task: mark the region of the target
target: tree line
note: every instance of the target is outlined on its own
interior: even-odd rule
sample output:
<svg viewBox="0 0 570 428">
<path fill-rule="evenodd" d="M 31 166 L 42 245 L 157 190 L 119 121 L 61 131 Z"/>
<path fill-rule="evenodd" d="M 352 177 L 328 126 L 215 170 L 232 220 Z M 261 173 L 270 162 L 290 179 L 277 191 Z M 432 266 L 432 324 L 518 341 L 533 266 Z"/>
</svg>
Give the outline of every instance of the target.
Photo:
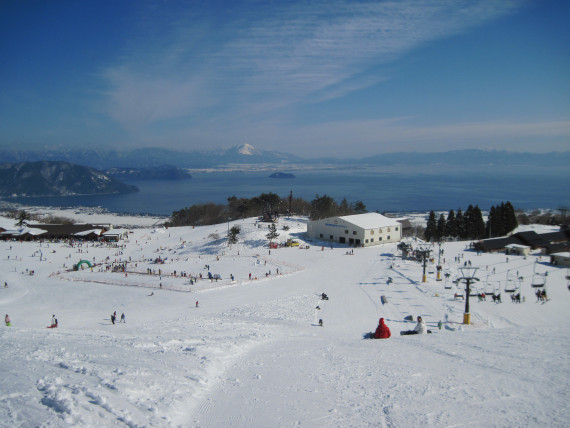
<svg viewBox="0 0 570 428">
<path fill-rule="evenodd" d="M 454 210 L 450 210 L 446 218 L 443 212 L 436 220 L 436 215 L 434 211 L 430 211 L 425 229 L 424 236 L 427 241 L 435 241 L 439 242 L 451 239 L 468 240 L 489 238 L 492 237 L 504 236 L 514 230 L 518 225 L 517 219 L 514 208 L 510 202 L 502 202 L 500 205 L 491 207 L 489 213 L 487 222 L 484 221 L 482 213 L 478 206 L 469 205 L 468 209 L 463 213 L 459 207 L 456 214 Z"/>
<path fill-rule="evenodd" d="M 362 213 L 366 213 L 366 206 L 361 200 L 351 204 L 345 198 L 337 203 L 332 197 L 325 195 L 321 196 L 317 195 L 313 200 L 307 201 L 301 198 L 294 198 L 291 193 L 289 197 L 283 198 L 276 194 L 270 192 L 251 198 L 240 198 L 233 196 L 227 197 L 227 204 L 206 203 L 193 205 L 173 212 L 167 224 L 169 226 L 186 226 L 191 225 L 196 226 L 218 224 L 237 219 L 262 216 L 271 216 L 293 214 L 308 216 L 311 220 L 315 220 L 329 217 Z"/>
</svg>

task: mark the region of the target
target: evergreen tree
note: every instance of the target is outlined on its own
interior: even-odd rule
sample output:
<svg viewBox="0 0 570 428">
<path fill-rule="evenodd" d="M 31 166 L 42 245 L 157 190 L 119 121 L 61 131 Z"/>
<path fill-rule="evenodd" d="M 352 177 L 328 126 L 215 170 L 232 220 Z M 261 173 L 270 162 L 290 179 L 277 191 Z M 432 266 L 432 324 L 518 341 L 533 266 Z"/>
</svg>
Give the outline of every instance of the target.
<svg viewBox="0 0 570 428">
<path fill-rule="evenodd" d="M 229 230 L 228 235 L 228 244 L 231 245 L 236 244 L 238 241 L 238 236 L 240 232 L 241 231 L 239 226 L 235 225 Z"/>
<path fill-rule="evenodd" d="M 340 215 L 346 215 L 351 213 L 352 211 L 348 202 L 346 198 L 343 198 L 338 208 L 338 211 Z"/>
<path fill-rule="evenodd" d="M 445 236 L 452 238 L 458 237 L 457 236 L 457 227 L 455 214 L 454 210 L 450 210 L 447 218 L 446 225 Z"/>
<path fill-rule="evenodd" d="M 484 222 L 482 213 L 477 204 L 473 209 L 472 216 L 472 239 L 483 239 L 486 233 L 485 222 Z"/>
<path fill-rule="evenodd" d="M 354 207 L 354 212 L 358 214 L 365 213 L 367 212 L 365 204 L 361 201 L 359 200 L 355 202 Z"/>
<path fill-rule="evenodd" d="M 456 236 L 461 239 L 465 239 L 465 226 L 464 217 L 461 208 L 458 208 L 456 216 L 456 231 L 457 235 Z"/>
<path fill-rule="evenodd" d="M 496 236 L 503 236 L 507 234 L 506 220 L 506 211 L 505 204 L 506 203 L 502 202 L 498 209 L 499 214 L 498 217 L 498 230 L 497 228 L 498 235 Z"/>
<path fill-rule="evenodd" d="M 436 240 L 441 243 L 444 239 L 446 235 L 446 220 L 443 214 L 440 214 L 440 216 L 437 222 L 437 227 Z"/>
<path fill-rule="evenodd" d="M 436 238 L 437 230 L 437 224 L 436 219 L 435 212 L 432 210 L 429 215 L 424 235 L 426 241 L 431 241 L 431 240 Z"/>
<path fill-rule="evenodd" d="M 506 234 L 511 232 L 518 227 L 518 224 L 514 207 L 512 205 L 509 201 L 507 201 L 504 208 L 504 213 L 505 219 L 504 217 L 505 230 Z"/>
<path fill-rule="evenodd" d="M 463 225 L 464 223 L 463 232 L 463 239 L 472 239 L 474 231 L 473 230 L 474 223 L 473 214 L 474 207 L 470 204 L 465 212 L 465 213 L 463 217 Z"/>
<path fill-rule="evenodd" d="M 338 206 L 336 202 L 330 197 L 326 195 L 321 196 L 320 198 L 317 194 L 315 198 L 311 203 L 311 211 L 310 220 L 316 220 L 329 217 L 337 216 L 338 210 Z"/>
<path fill-rule="evenodd" d="M 274 223 L 272 223 L 269 227 L 269 232 L 266 236 L 270 243 L 274 241 L 279 235 L 279 234 Z"/>
<path fill-rule="evenodd" d="M 30 217 L 29 214 L 25 211 L 21 210 L 17 215 L 16 219 L 18 220 L 16 224 L 19 227 L 23 227 L 25 224 L 26 226 L 29 219 L 30 221 Z"/>
</svg>

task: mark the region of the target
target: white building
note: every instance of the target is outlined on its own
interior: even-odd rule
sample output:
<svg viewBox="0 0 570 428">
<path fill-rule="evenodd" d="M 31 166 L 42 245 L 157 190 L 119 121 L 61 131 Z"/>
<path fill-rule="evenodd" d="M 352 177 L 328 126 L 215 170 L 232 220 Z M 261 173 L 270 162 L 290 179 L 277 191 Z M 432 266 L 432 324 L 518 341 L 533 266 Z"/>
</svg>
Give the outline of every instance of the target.
<svg viewBox="0 0 570 428">
<path fill-rule="evenodd" d="M 551 264 L 556 265 L 566 266 L 570 267 L 570 252 L 558 252 L 560 253 L 555 253 L 550 255 L 551 260 Z"/>
<path fill-rule="evenodd" d="M 377 213 L 361 214 L 328 218 L 314 221 L 309 221 L 307 228 L 307 235 L 311 238 L 327 241 L 357 246 L 372 246 L 387 243 L 400 242 L 402 234 L 402 226 L 396 219 L 389 218 Z"/>
</svg>

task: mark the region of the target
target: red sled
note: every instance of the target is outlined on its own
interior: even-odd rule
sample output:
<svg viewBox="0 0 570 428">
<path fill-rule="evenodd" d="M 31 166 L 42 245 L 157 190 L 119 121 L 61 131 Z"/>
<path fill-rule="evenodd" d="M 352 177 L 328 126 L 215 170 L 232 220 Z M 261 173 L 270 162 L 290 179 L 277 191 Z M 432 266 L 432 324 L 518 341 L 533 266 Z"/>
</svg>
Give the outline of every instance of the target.
<svg viewBox="0 0 570 428">
<path fill-rule="evenodd" d="M 53 324 L 53 325 L 46 327 L 49 328 L 56 328 L 59 326 L 57 324 Z"/>
</svg>

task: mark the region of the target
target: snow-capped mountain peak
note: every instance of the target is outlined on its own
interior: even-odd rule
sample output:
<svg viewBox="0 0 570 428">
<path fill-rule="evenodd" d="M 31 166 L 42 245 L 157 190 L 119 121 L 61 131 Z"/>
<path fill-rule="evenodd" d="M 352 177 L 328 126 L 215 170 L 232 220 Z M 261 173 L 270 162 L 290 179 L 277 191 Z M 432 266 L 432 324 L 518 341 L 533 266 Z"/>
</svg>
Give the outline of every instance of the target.
<svg viewBox="0 0 570 428">
<path fill-rule="evenodd" d="M 238 153 L 244 155 L 254 155 L 255 150 L 256 151 L 255 147 L 249 144 L 246 143 L 238 147 Z"/>
</svg>

